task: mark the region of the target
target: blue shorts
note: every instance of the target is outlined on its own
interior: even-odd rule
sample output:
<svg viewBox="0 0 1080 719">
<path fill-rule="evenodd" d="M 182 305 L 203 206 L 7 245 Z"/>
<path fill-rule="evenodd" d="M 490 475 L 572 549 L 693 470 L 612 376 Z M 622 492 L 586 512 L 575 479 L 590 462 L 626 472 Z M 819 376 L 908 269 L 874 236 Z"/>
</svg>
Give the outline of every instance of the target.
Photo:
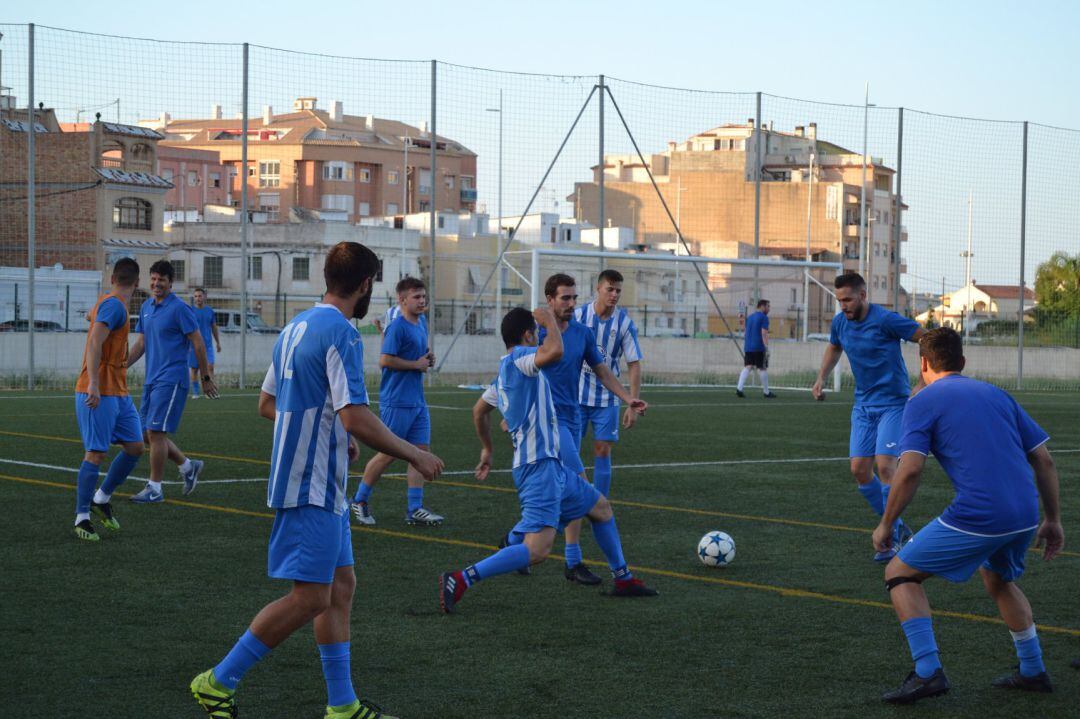
<svg viewBox="0 0 1080 719">
<path fill-rule="evenodd" d="M 333 583 L 335 568 L 354 565 L 354 560 L 348 512 L 338 515 L 319 506 L 307 505 L 299 507 L 277 510 L 268 547 L 268 574 L 271 578 L 327 584 Z"/>
<path fill-rule="evenodd" d="M 188 385 L 179 383 L 155 383 L 144 385 L 140 408 L 140 416 L 144 430 L 171 433 L 175 433 L 178 429 L 182 413 L 186 402 Z"/>
<path fill-rule="evenodd" d="M 602 495 L 595 487 L 580 476 L 567 470 L 567 475 L 560 504 L 559 530 L 563 529 L 568 523 L 586 516 L 598 502 Z"/>
<path fill-rule="evenodd" d="M 80 392 L 75 394 L 76 415 L 85 451 L 106 452 L 110 445 L 128 442 L 143 442 L 142 427 L 139 414 L 129 396 L 101 396 L 97 408 L 91 409 L 84 403 L 88 395 Z"/>
<path fill-rule="evenodd" d="M 617 442 L 619 438 L 619 417 L 620 409 L 619 405 L 604 407 L 596 407 L 581 405 L 581 426 L 579 436 L 579 444 L 583 441 L 591 422 L 593 426 L 593 437 L 595 441 Z"/>
<path fill-rule="evenodd" d="M 559 424 L 560 461 L 564 466 L 576 474 L 584 473 L 585 469 L 580 454 L 579 435 L 575 433 L 574 429 L 563 424 L 560 419 Z"/>
<path fill-rule="evenodd" d="M 215 365 L 215 351 L 213 345 L 209 343 L 205 344 L 207 356 L 207 361 L 209 365 Z M 193 370 L 198 369 L 198 365 L 195 353 L 193 349 L 190 349 L 188 355 L 188 367 Z"/>
<path fill-rule="evenodd" d="M 952 582 L 965 582 L 981 566 L 998 575 L 1005 581 L 1015 581 L 1023 574 L 1025 567 L 1025 557 L 1036 528 L 995 536 L 975 535 L 952 528 L 941 522 L 940 518 L 936 518 L 915 534 L 910 542 L 901 549 L 898 556 L 903 562 L 920 571 L 940 576 Z"/>
<path fill-rule="evenodd" d="M 536 462 L 513 468 L 512 474 L 519 498 L 521 510 L 521 518 L 512 531 L 516 533 L 526 534 L 539 532 L 546 527 L 558 528 L 560 524 L 560 509 L 564 487 L 570 474 L 559 459 L 546 458 Z"/>
<path fill-rule="evenodd" d="M 412 444 L 430 446 L 431 433 L 430 416 L 426 406 L 412 407 L 393 407 L 380 404 L 379 412 L 382 422 L 398 437 Z"/>
<path fill-rule="evenodd" d="M 878 407 L 862 407 L 857 405 L 852 409 L 849 448 L 849 457 L 871 457 L 877 455 L 899 456 L 899 444 L 905 405 Z"/>
</svg>

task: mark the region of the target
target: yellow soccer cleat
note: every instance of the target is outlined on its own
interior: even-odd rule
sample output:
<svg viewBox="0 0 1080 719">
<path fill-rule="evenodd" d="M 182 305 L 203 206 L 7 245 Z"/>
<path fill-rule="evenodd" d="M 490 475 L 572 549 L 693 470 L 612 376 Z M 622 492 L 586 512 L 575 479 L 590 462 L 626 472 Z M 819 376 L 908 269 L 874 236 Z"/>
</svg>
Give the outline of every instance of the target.
<svg viewBox="0 0 1080 719">
<path fill-rule="evenodd" d="M 74 525 L 74 533 L 77 538 L 81 540 L 97 542 L 100 538 L 93 526 L 89 520 L 83 520 Z"/>
<path fill-rule="evenodd" d="M 238 715 L 238 709 L 234 698 L 235 690 L 229 690 L 219 685 L 215 680 L 211 670 L 207 670 L 194 678 L 190 685 L 191 692 L 196 700 L 209 716 L 218 719 L 235 719 Z"/>
<path fill-rule="evenodd" d="M 398 719 L 383 713 L 380 707 L 367 701 L 356 700 L 350 705 L 335 707 L 327 707 L 327 712 L 324 719 Z"/>
</svg>

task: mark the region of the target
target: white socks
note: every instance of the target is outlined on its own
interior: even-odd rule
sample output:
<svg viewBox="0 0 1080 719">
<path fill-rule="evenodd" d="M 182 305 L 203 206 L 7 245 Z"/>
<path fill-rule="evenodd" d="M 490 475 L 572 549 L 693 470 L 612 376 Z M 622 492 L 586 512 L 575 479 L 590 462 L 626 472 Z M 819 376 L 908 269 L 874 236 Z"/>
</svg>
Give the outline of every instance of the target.
<svg viewBox="0 0 1080 719">
<path fill-rule="evenodd" d="M 90 513 L 77 513 L 75 520 L 75 525 L 77 525 L 81 522 L 90 520 Z"/>
<path fill-rule="evenodd" d="M 768 372 L 765 370 L 759 370 L 759 374 L 763 389 L 764 393 L 767 394 L 770 392 L 768 382 Z"/>
<path fill-rule="evenodd" d="M 97 489 L 93 498 L 93 502 L 99 504 L 104 504 L 109 502 L 111 498 L 111 494 L 105 494 L 100 488 Z"/>
<path fill-rule="evenodd" d="M 740 373 L 737 385 L 737 390 L 742 391 L 743 390 L 750 373 L 750 367 L 744 367 Z"/>
<path fill-rule="evenodd" d="M 185 461 L 179 465 L 179 471 L 183 474 L 188 474 L 191 469 L 191 463 L 190 459 L 185 458 Z"/>
<path fill-rule="evenodd" d="M 1029 640 L 1037 636 L 1036 626 L 1033 622 L 1031 626 L 1024 630 L 1019 632 L 1010 631 L 1010 633 L 1014 642 L 1019 642 Z"/>
<path fill-rule="evenodd" d="M 148 485 L 153 491 L 158 492 L 162 492 L 162 483 L 159 481 L 154 481 L 150 480 L 152 481 L 148 481 Z"/>
</svg>

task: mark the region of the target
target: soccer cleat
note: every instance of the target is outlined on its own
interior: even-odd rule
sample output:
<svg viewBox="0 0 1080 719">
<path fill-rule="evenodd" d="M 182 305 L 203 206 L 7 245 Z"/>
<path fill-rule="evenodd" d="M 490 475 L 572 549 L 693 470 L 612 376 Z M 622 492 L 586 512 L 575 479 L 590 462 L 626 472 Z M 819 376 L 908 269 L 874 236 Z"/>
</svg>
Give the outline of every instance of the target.
<svg viewBox="0 0 1080 719">
<path fill-rule="evenodd" d="M 951 686 L 942 668 L 939 667 L 929 678 L 923 679 L 914 671 L 909 674 L 898 689 L 883 694 L 881 698 L 884 702 L 894 704 L 909 704 L 924 698 L 934 697 L 943 695 L 949 691 Z"/>
<path fill-rule="evenodd" d="M 113 513 L 110 501 L 102 503 L 91 502 L 91 511 L 95 514 L 99 516 L 104 527 L 115 532 L 121 528 Z"/>
<path fill-rule="evenodd" d="M 235 719 L 238 715 L 238 710 L 235 700 L 235 690 L 229 690 L 219 686 L 214 680 L 212 670 L 207 670 L 194 678 L 190 684 L 190 689 L 195 699 L 208 715 L 217 719 Z"/>
<path fill-rule="evenodd" d="M 327 712 L 324 719 L 396 719 L 398 718 L 384 714 L 381 708 L 374 704 L 366 701 L 356 700 L 350 705 L 343 707 L 327 707 Z"/>
<path fill-rule="evenodd" d="M 353 518 L 358 524 L 370 526 L 374 526 L 376 522 L 367 502 L 352 502 L 351 506 Z"/>
<path fill-rule="evenodd" d="M 204 462 L 200 460 L 191 459 L 191 470 L 186 474 L 182 475 L 183 481 L 183 495 L 186 496 L 191 494 L 194 490 L 204 466 Z"/>
<path fill-rule="evenodd" d="M 519 575 L 526 576 L 531 576 L 531 569 L 529 566 L 525 566 L 516 570 Z M 500 540 L 498 547 L 500 550 L 508 546 L 509 546 L 508 535 L 504 535 Z"/>
<path fill-rule="evenodd" d="M 619 597 L 654 597 L 659 595 L 658 591 L 649 587 L 641 580 L 635 577 L 630 579 L 622 580 L 615 580 L 615 588 L 610 592 L 610 596 Z"/>
<path fill-rule="evenodd" d="M 452 613 L 456 603 L 460 601 L 467 588 L 465 583 L 463 574 L 460 572 L 446 573 L 441 574 L 439 578 L 439 594 L 440 610 L 446 614 Z"/>
<path fill-rule="evenodd" d="M 571 567 L 566 567 L 564 571 L 565 576 L 568 581 L 579 583 L 586 586 L 593 586 L 598 585 L 602 582 L 601 578 L 590 571 L 584 563 L 579 563 Z"/>
<path fill-rule="evenodd" d="M 745 393 L 741 390 L 740 389 L 736 389 L 736 396 L 740 398 L 744 398 L 746 397 Z"/>
<path fill-rule="evenodd" d="M 1033 692 L 1050 693 L 1054 691 L 1049 675 L 1044 671 L 1037 675 L 1030 677 L 1023 676 L 1018 669 L 1011 674 L 1000 676 L 992 681 L 992 686 L 1002 688 Z"/>
<path fill-rule="evenodd" d="M 130 497 L 130 501 L 138 503 L 158 503 L 164 501 L 164 496 L 162 490 L 154 491 L 148 483 L 140 492 Z"/>
<path fill-rule="evenodd" d="M 420 507 L 412 512 L 407 514 L 405 520 L 406 524 L 417 526 L 438 526 L 444 521 L 444 517 L 434 513 L 423 507 Z"/>
<path fill-rule="evenodd" d="M 772 399 L 777 397 L 778 396 L 770 391 L 765 393 L 764 392 L 763 397 L 767 399 Z"/>
<path fill-rule="evenodd" d="M 99 542 L 100 538 L 93 526 L 89 520 L 83 520 L 74 525 L 74 532 L 76 537 L 82 540 Z"/>
</svg>

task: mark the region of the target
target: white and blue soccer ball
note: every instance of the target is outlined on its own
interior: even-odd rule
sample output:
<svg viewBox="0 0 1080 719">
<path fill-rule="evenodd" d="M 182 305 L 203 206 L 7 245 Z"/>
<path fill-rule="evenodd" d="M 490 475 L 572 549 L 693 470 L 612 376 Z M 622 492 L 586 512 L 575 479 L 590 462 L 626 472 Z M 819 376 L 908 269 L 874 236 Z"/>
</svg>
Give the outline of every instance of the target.
<svg viewBox="0 0 1080 719">
<path fill-rule="evenodd" d="M 713 530 L 702 537 L 698 545 L 697 554 L 702 563 L 710 567 L 725 567 L 734 560 L 736 552 L 735 542 L 731 536 L 724 532 Z"/>
</svg>

